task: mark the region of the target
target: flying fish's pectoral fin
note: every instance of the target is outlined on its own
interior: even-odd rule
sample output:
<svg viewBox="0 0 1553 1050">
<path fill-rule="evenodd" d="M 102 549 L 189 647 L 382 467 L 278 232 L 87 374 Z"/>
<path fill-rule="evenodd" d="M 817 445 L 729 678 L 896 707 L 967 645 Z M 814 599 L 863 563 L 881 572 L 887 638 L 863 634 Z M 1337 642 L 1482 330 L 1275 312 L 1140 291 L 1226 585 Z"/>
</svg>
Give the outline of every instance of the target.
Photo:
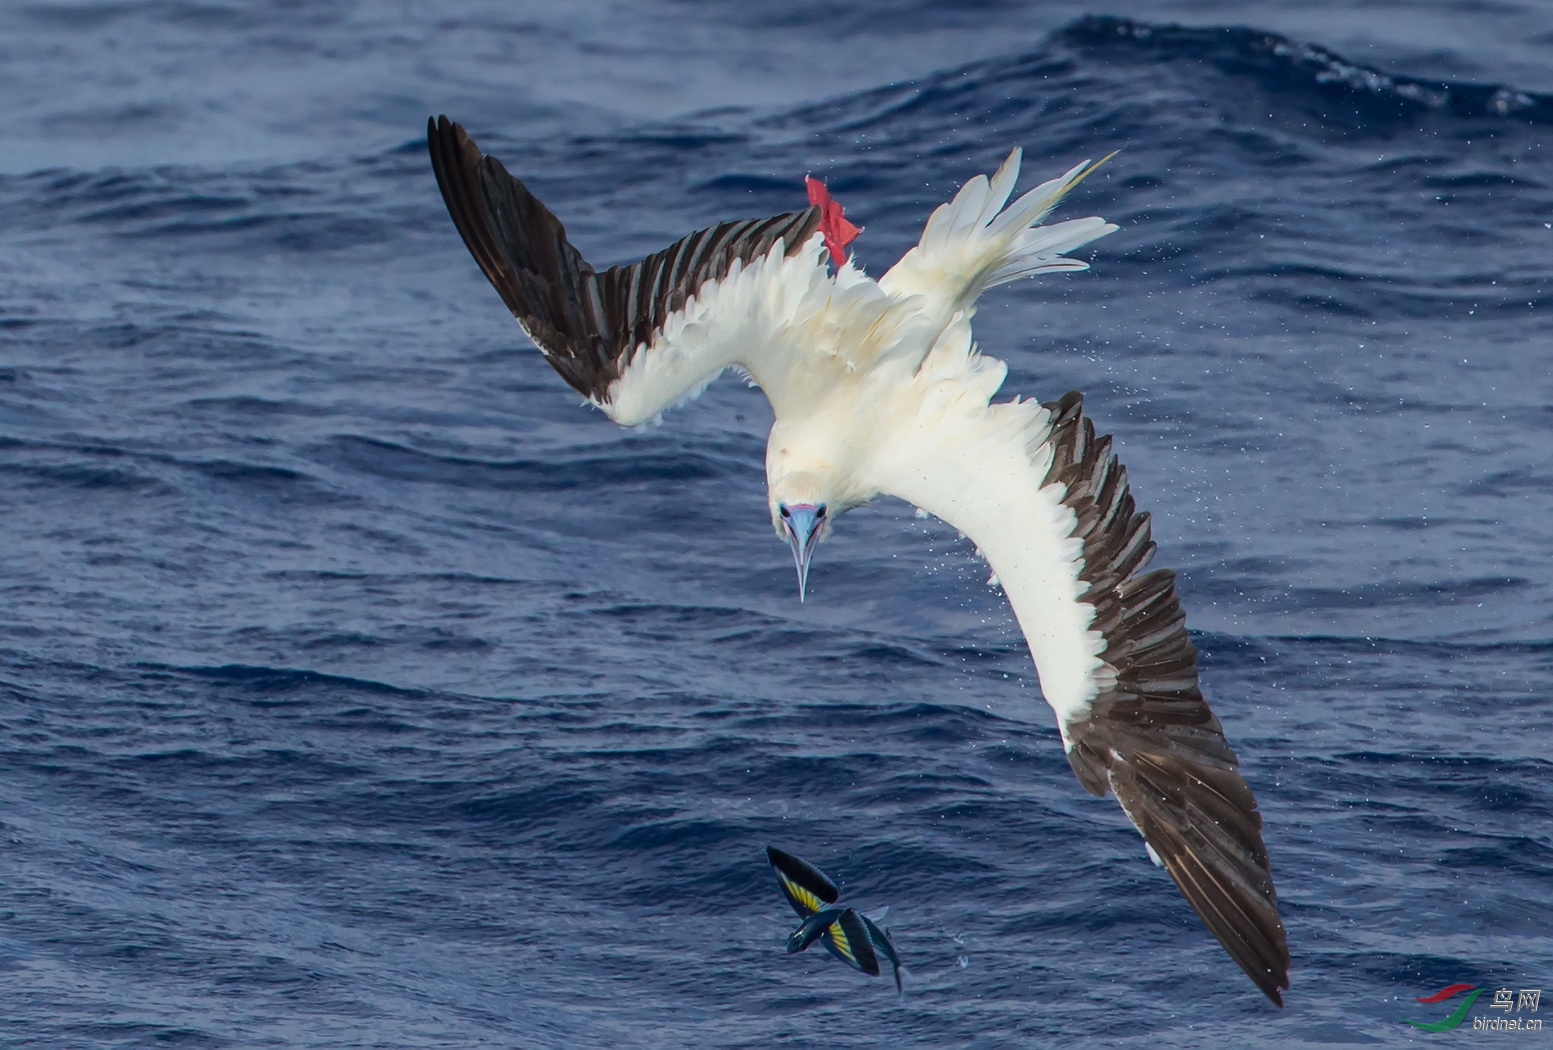
<svg viewBox="0 0 1553 1050">
<path fill-rule="evenodd" d="M 880 972 L 879 962 L 867 927 L 861 915 L 849 907 L 821 934 L 822 944 L 836 957 L 856 969 L 871 976 L 878 976 Z"/>
<path fill-rule="evenodd" d="M 782 893 L 799 917 L 806 919 L 827 905 L 835 903 L 839 897 L 839 889 L 823 872 L 807 862 L 775 847 L 768 846 L 766 850 L 768 861 L 777 877 Z"/>
</svg>

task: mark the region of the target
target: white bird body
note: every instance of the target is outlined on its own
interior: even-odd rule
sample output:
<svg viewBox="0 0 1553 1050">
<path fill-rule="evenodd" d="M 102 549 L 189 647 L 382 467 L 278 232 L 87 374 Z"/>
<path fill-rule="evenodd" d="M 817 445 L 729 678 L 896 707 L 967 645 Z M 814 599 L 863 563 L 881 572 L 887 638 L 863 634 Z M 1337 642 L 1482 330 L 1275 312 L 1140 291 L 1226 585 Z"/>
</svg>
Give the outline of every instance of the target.
<svg viewBox="0 0 1553 1050">
<path fill-rule="evenodd" d="M 1021 153 L 1015 149 L 991 180 L 978 175 L 931 216 L 920 241 L 877 283 L 846 260 L 831 278 L 819 232 L 790 256 L 778 244 L 757 261 L 705 286 L 615 383 L 601 408 L 623 426 L 645 422 L 674 402 L 697 395 L 727 366 L 744 368 L 765 393 L 777 417 L 768 444 L 767 469 L 774 518 L 778 504 L 812 503 L 850 509 L 883 494 L 901 497 L 973 538 L 1009 597 L 1035 660 L 1043 694 L 1063 725 L 1082 717 L 1095 693 L 1103 641 L 1087 630 L 1094 610 L 1079 603 L 1075 514 L 1043 486 L 1042 446 L 1049 411 L 1032 402 L 990 403 L 1005 379 L 1006 365 L 976 353 L 968 324 L 977 298 L 987 287 L 1033 273 L 1084 269 L 1088 264 L 1059 255 L 1117 229 L 1099 218 L 1072 220 L 1047 229 L 1030 230 L 1090 169 L 1086 161 L 1004 208 L 1018 175 Z"/>
<path fill-rule="evenodd" d="M 1023 276 L 1088 268 L 1063 254 L 1117 229 L 1096 216 L 1041 227 L 1040 220 L 1095 167 L 1083 163 L 1009 203 L 1022 159 L 1017 148 L 991 178 L 976 176 L 929 218 L 919 243 L 877 282 L 844 257 L 855 230 L 820 186 L 807 211 L 700 230 L 643 262 L 598 273 L 569 245 L 558 219 L 446 117 L 430 125 L 429 144 L 445 201 L 471 252 L 519 321 L 563 377 L 618 424 L 639 425 L 700 391 L 729 366 L 747 371 L 774 408 L 766 465 L 773 526 L 793 544 L 802 589 L 810 552 L 838 515 L 882 495 L 898 497 L 945 522 L 974 541 L 1013 606 L 1076 776 L 1093 795 L 1113 793 L 1150 848 L 1234 959 L 1273 1001 L 1287 985 L 1288 954 L 1254 800 L 1219 724 L 1198 690 L 1196 660 L 1169 571 L 1142 572 L 1153 551 L 1147 515 L 1137 512 L 1109 438 L 1097 439 L 1076 392 L 1053 403 L 995 401 L 1008 368 L 976 351 L 969 322 L 985 289 Z"/>
<path fill-rule="evenodd" d="M 901 498 L 972 538 L 1005 590 L 1030 647 L 1045 698 L 1063 726 L 1082 717 L 1096 694 L 1103 640 L 1088 630 L 1094 609 L 1079 603 L 1078 555 L 1083 544 L 1073 537 L 1077 517 L 1043 481 L 1051 455 L 1044 447 L 1050 411 L 1035 401 L 991 402 L 1005 379 L 1006 365 L 974 351 L 969 326 L 961 319 L 941 333 L 932 351 L 914 367 L 906 356 L 890 357 L 872 368 L 834 376 L 831 388 L 803 402 L 807 411 L 777 417 L 768 442 L 767 475 L 773 510 L 782 503 L 814 503 L 846 508 L 861 505 L 883 494 Z"/>
</svg>

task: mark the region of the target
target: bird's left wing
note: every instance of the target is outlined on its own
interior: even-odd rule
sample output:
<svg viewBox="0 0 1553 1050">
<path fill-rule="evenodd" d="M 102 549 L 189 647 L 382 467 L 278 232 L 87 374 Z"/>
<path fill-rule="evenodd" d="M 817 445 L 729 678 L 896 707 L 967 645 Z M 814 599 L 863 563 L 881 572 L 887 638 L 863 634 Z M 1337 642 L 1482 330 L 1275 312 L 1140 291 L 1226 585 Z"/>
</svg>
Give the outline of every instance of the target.
<svg viewBox="0 0 1553 1050">
<path fill-rule="evenodd" d="M 1027 402 L 988 404 L 1004 376 L 1004 365 L 974 355 L 965 329 L 957 351 L 940 346 L 917 377 L 918 401 L 883 442 L 872 480 L 878 491 L 904 498 L 958 529 L 978 545 L 1011 602 L 1032 653 L 1045 697 L 1055 711 L 1071 766 L 1085 789 L 1100 797 L 1110 791 L 1206 925 L 1263 992 L 1280 1006 L 1290 962 L 1256 804 L 1220 724 L 1199 691 L 1196 655 L 1169 570 L 1143 571 L 1153 551 L 1148 515 L 1138 512 L 1109 437 L 1097 438 L 1076 392 L 1048 406 Z"/>
<path fill-rule="evenodd" d="M 560 220 L 495 158 L 483 154 L 464 129 L 444 116 L 428 122 L 428 149 L 445 204 L 469 251 L 516 319 L 565 381 L 621 424 L 631 425 L 651 419 L 671 404 L 696 393 L 731 364 L 742 365 L 767 389 L 783 377 L 763 373 L 764 355 L 805 310 L 825 309 L 831 282 L 821 250 L 821 207 L 759 219 L 725 222 L 691 234 L 640 262 L 597 272 L 569 242 Z"/>
</svg>

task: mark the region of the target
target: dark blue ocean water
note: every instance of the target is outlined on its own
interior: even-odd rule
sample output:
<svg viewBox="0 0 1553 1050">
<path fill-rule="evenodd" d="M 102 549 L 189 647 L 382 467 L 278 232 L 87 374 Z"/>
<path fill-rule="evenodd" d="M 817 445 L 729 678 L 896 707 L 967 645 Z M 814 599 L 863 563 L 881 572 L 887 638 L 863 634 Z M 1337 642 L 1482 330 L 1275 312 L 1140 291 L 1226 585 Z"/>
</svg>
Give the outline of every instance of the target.
<svg viewBox="0 0 1553 1050">
<path fill-rule="evenodd" d="M 1453 982 L 1518 989 L 1553 985 L 1550 680 L 1553 676 L 1553 9 L 1536 2 L 1368 4 L 1118 3 L 1109 22 L 1079 3 L 788 4 L 779 14 L 708 0 L 573 4 L 37 0 L 0 12 L 0 579 L 0 1044 L 19 1047 L 910 1047 L 1430 1045 L 1482 1034 L 1425 1035 L 1399 1021 L 1448 1013 L 1412 1002 Z M 1074 387 L 1118 445 L 1184 594 L 1212 701 L 1260 798 L 1294 961 L 1287 1010 L 1271 1009 L 1210 937 L 1119 813 L 1073 781 L 1012 618 L 967 541 L 890 503 L 849 515 L 818 555 L 806 606 L 763 506 L 764 400 L 733 381 L 639 433 L 586 411 L 525 342 L 468 257 L 438 199 L 419 135 L 435 112 L 458 118 L 550 202 L 595 262 L 627 261 L 711 221 L 801 207 L 803 174 L 821 175 L 866 229 L 859 258 L 879 274 L 958 184 L 1022 143 L 1031 178 L 1122 148 L 1063 214 L 1103 214 L 1123 228 L 1094 247 L 1094 270 L 996 290 L 977 317 L 982 346 L 1012 365 L 1007 391 L 1049 400 Z M 760 853 L 769 841 L 819 863 L 865 906 L 884 904 L 910 973 L 906 999 L 820 954 L 783 955 L 791 918 Z"/>
</svg>

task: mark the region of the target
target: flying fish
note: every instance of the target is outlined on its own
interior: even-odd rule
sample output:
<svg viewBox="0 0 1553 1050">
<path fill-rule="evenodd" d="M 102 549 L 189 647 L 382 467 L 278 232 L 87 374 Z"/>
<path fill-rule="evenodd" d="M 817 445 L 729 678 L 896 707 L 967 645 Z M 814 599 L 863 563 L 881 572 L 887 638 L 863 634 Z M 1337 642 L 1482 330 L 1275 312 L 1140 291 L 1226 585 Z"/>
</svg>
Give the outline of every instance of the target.
<svg viewBox="0 0 1553 1050">
<path fill-rule="evenodd" d="M 788 954 L 802 952 L 817 939 L 838 959 L 871 976 L 878 976 L 881 971 L 879 956 L 883 955 L 893 966 L 897 993 L 902 991 L 902 968 L 897 951 L 887 931 L 879 925 L 888 911 L 887 907 L 868 914 L 837 904 L 839 890 L 833 881 L 817 868 L 800 858 L 769 845 L 766 850 L 768 861 L 776 875 L 784 896 L 802 921 L 786 942 Z"/>
</svg>

